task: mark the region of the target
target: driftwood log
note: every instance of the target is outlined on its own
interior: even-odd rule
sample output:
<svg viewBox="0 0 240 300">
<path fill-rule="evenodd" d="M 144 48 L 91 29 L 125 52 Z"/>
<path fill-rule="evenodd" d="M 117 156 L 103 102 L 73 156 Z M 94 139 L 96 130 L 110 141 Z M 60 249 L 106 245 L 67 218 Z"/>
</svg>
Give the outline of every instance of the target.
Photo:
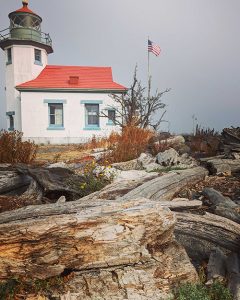
<svg viewBox="0 0 240 300">
<path fill-rule="evenodd" d="M 227 264 L 228 282 L 228 287 L 234 296 L 233 300 L 240 300 L 240 262 L 239 255 L 236 253 L 232 253 L 228 256 L 227 260 Z"/>
<path fill-rule="evenodd" d="M 240 210 L 240 206 L 238 205 L 228 197 L 224 197 L 220 192 L 212 188 L 204 188 L 202 192 L 205 197 L 207 197 L 207 202 L 209 202 L 211 206 L 211 211 L 215 214 L 229 219 L 239 224 L 240 224 L 240 216 L 239 212 Z"/>
<path fill-rule="evenodd" d="M 135 198 L 142 197 L 157 201 L 166 200 L 170 200 L 184 187 L 189 184 L 193 184 L 198 182 L 204 179 L 207 174 L 208 176 L 208 172 L 205 168 L 199 167 L 194 168 L 175 172 L 171 172 L 165 175 L 161 176 L 149 181 L 134 189 L 122 197 L 122 199 L 126 200 Z"/>
<path fill-rule="evenodd" d="M 211 251 L 207 267 L 207 283 L 205 284 L 209 285 L 213 283 L 214 281 L 215 280 L 222 281 L 225 279 L 226 273 L 226 255 L 218 248 L 216 248 Z"/>
<path fill-rule="evenodd" d="M 235 159 L 215 158 L 211 158 L 213 157 L 209 158 L 200 159 L 201 165 L 207 168 L 209 171 L 211 175 L 216 175 L 224 173 L 232 173 L 239 172 L 240 170 L 240 159 Z"/>
<path fill-rule="evenodd" d="M 0 194 L 15 193 L 17 193 L 20 189 L 25 188 L 25 190 L 30 183 L 31 179 L 29 176 L 23 175 L 18 174 L 14 169 L 7 165 L 0 165 Z"/>
<path fill-rule="evenodd" d="M 13 211 L 0 214 L 0 279 L 5 280 L 12 277 L 43 278 L 59 275 L 64 272 L 79 272 L 78 285 L 79 299 L 93 299 L 99 295 L 99 299 L 115 299 L 108 296 L 116 294 L 119 299 L 126 299 L 126 295 L 133 293 L 134 297 L 128 299 L 138 299 L 141 295 L 148 299 L 162 299 L 163 293 L 168 291 L 181 282 L 188 281 L 194 281 L 198 278 L 196 272 L 189 260 L 183 247 L 176 243 L 173 235 L 174 225 L 176 220 L 174 214 L 167 208 L 162 207 L 158 202 L 145 199 L 138 199 L 130 201 L 117 200 L 109 201 L 91 201 L 87 204 L 82 204 L 81 200 L 59 204 L 50 204 L 35 206 L 31 206 Z"/>
<path fill-rule="evenodd" d="M 216 247 L 220 249 L 225 253 L 234 252 L 238 252 L 240 247 L 240 225 L 232 221 L 222 217 L 213 214 L 207 213 L 204 215 L 197 215 L 188 213 L 176 212 L 177 222 L 175 227 L 175 231 L 176 238 L 185 248 L 189 256 L 197 262 L 200 262 L 205 259 L 208 259 L 212 250 Z"/>
</svg>

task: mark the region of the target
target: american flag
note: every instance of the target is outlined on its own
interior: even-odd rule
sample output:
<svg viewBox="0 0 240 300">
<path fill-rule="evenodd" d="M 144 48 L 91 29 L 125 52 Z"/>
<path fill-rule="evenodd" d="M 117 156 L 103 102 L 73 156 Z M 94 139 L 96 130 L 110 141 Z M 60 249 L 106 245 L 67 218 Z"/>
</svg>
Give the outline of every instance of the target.
<svg viewBox="0 0 240 300">
<path fill-rule="evenodd" d="M 161 50 L 160 46 L 156 44 L 149 40 L 148 41 L 148 52 L 151 52 L 157 56 L 159 56 L 159 55 L 161 51 Z"/>
</svg>

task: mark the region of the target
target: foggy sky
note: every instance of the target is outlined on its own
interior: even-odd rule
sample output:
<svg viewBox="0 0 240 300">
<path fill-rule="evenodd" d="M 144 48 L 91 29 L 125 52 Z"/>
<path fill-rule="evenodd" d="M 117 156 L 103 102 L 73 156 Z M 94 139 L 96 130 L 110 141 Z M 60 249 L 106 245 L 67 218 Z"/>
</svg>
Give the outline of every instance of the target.
<svg viewBox="0 0 240 300">
<path fill-rule="evenodd" d="M 54 53 L 49 56 L 49 64 L 69 65 L 112 66 L 114 81 L 129 87 L 132 81 L 134 66 L 138 64 L 138 77 L 146 87 L 147 81 L 147 37 L 161 46 L 162 52 L 158 58 L 151 54 L 150 61 L 151 74 L 153 78 L 153 88 L 161 90 L 171 87 L 171 91 L 163 97 L 163 102 L 167 104 L 167 111 L 166 118 L 172 132 L 190 132 L 192 128 L 192 115 L 195 114 L 200 125 L 220 130 L 224 127 L 231 126 L 240 126 L 240 40 L 239 36 L 240 20 L 240 0 L 105 0 L 73 0 L 69 1 L 49 0 L 30 0 L 29 8 L 43 17 L 42 31 L 49 33 L 53 40 Z M 21 0 L 0 0 L 0 30 L 9 26 L 8 13 L 21 7 Z M 0 99 L 4 98 L 4 73 L 5 63 L 3 57 L 3 51 L 0 53 Z"/>
</svg>

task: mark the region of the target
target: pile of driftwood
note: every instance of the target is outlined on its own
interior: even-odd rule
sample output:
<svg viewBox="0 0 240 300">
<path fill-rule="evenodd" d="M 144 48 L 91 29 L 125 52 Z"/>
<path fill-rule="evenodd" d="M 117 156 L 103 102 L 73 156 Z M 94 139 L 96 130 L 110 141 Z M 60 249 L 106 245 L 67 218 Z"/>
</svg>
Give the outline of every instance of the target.
<svg viewBox="0 0 240 300">
<path fill-rule="evenodd" d="M 57 168 L 32 168 L 25 166 L 10 167 L 5 165 L 0 168 L 0 193 L 6 195 L 18 193 L 36 201 L 34 206 L 30 206 L 11 212 L 0 213 L 0 224 L 2 245 L 8 245 L 0 250 L 0 267 L 2 265 L 2 279 L 10 276 L 22 274 L 27 271 L 27 275 L 34 277 L 40 269 L 42 278 L 46 278 L 51 275 L 59 275 L 66 270 L 75 272 L 81 270 L 87 257 L 84 252 L 88 253 L 89 249 L 85 249 L 87 241 L 91 246 L 95 237 L 92 231 L 86 238 L 77 228 L 75 231 L 75 223 L 81 219 L 82 224 L 86 223 L 86 209 L 92 225 L 99 223 L 99 214 L 95 212 L 95 208 L 100 211 L 106 205 L 106 215 L 112 210 L 116 215 L 114 204 L 120 202 L 122 206 L 118 214 L 122 216 L 123 207 L 135 215 L 135 209 L 129 210 L 129 204 L 136 199 L 140 199 L 154 211 L 155 203 L 162 208 L 166 207 L 175 212 L 176 222 L 174 229 L 174 233 L 178 242 L 185 247 L 188 254 L 193 261 L 200 263 L 204 260 L 208 260 L 208 281 L 209 285 L 213 279 L 223 277 L 228 279 L 229 287 L 234 295 L 235 299 L 240 300 L 240 269 L 239 265 L 240 243 L 240 205 L 211 188 L 204 188 L 200 197 L 193 199 L 176 198 L 180 191 L 189 185 L 202 181 L 209 173 L 211 165 L 219 169 L 224 161 L 230 172 L 240 171 L 240 159 L 228 160 L 217 158 L 220 162 L 215 158 L 202 161 L 203 167 L 199 166 L 184 170 L 172 172 L 161 176 L 155 173 L 154 178 L 150 178 L 146 181 L 138 177 L 134 180 L 127 180 L 110 184 L 102 190 L 75 201 L 71 201 L 78 197 L 78 191 L 68 184 L 74 180 L 80 181 L 82 177 L 69 170 Z M 104 239 L 108 240 L 112 235 L 117 238 L 119 234 L 117 230 L 114 234 L 110 230 L 109 219 L 104 220 L 97 245 L 102 245 Z M 132 233 L 135 227 L 128 226 L 125 216 L 121 220 L 124 230 Z M 91 248 L 92 256 L 99 258 L 99 267 L 104 262 L 99 249 L 96 256 L 95 250 Z M 9 249 L 13 249 L 13 260 L 6 259 Z M 136 235 L 141 230 L 141 219 L 137 225 Z M 162 241 L 163 235 L 156 234 L 154 239 Z M 63 195 L 68 203 L 56 200 Z M 66 255 L 62 258 L 62 250 L 67 244 Z M 150 225 L 147 229 L 152 235 L 154 227 Z M 111 250 L 114 254 L 117 248 Z M 27 232 L 30 236 L 25 238 Z M 131 215 L 128 220 L 133 220 Z M 158 223 L 155 228 L 160 228 Z M 45 242 L 39 245 L 40 241 Z M 37 248 L 41 247 L 41 251 Z M 71 252 L 67 251 L 71 248 Z"/>
<path fill-rule="evenodd" d="M 226 154 L 231 154 L 229 153 L 235 152 L 240 153 L 240 127 L 235 127 L 237 128 L 231 127 L 233 128 L 227 128 L 223 129 L 222 134 L 223 149 Z"/>
</svg>

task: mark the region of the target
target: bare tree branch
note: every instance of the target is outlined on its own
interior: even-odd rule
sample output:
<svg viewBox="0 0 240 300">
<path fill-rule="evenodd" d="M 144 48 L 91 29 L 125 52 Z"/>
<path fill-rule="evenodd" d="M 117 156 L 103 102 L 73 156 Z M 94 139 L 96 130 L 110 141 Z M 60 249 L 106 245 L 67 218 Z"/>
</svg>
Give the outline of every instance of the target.
<svg viewBox="0 0 240 300">
<path fill-rule="evenodd" d="M 161 110 L 167 106 L 161 101 L 163 96 L 171 90 L 168 88 L 161 92 L 156 91 L 152 96 L 151 93 L 151 77 L 148 83 L 149 97 L 145 95 L 146 93 L 146 88 L 142 87 L 141 83 L 137 78 L 137 65 L 134 71 L 133 82 L 130 88 L 127 93 L 122 95 L 114 94 L 111 95 L 116 104 L 115 110 L 116 114 L 115 124 L 119 125 L 123 128 L 126 126 L 137 126 L 141 128 L 146 128 L 151 127 L 155 130 L 157 130 L 162 122 L 163 122 L 163 118 L 166 113 L 166 110 L 163 111 L 160 117 L 157 121 L 153 122 L 153 116 Z M 102 111 L 100 114 L 100 117 L 105 117 L 110 118 L 107 114 Z"/>
</svg>

